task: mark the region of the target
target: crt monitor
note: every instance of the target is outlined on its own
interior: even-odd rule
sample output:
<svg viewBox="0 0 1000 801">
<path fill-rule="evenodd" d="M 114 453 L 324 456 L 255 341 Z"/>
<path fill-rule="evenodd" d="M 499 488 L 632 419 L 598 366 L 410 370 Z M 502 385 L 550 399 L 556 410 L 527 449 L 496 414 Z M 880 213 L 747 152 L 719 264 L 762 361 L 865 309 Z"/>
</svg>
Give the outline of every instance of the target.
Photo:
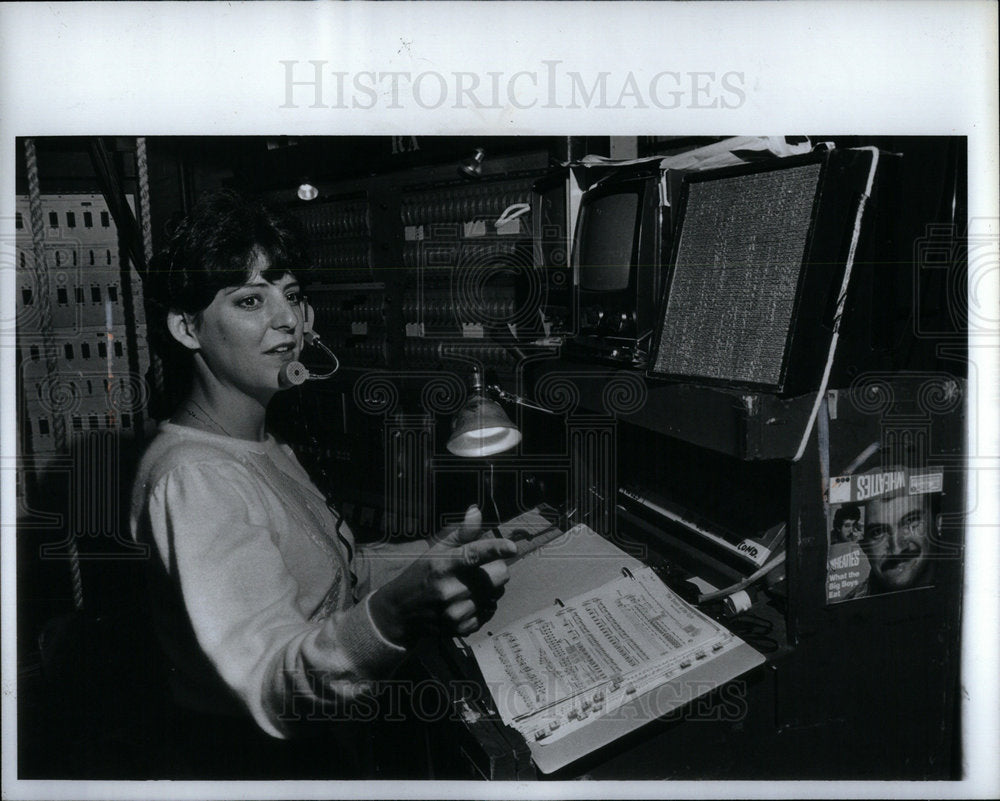
<svg viewBox="0 0 1000 801">
<path fill-rule="evenodd" d="M 639 169 L 623 170 L 600 181 L 584 193 L 576 226 L 573 249 L 573 263 L 577 278 L 580 342 L 589 343 L 599 352 L 606 344 L 624 348 L 631 354 L 647 348 L 654 317 L 653 303 L 657 290 L 661 243 L 658 169 L 653 166 Z"/>
<path fill-rule="evenodd" d="M 634 255 L 638 223 L 639 193 L 630 189 L 602 196 L 584 207 L 579 245 L 579 276 L 581 289 L 588 291 L 617 291 L 627 289 Z"/>
</svg>

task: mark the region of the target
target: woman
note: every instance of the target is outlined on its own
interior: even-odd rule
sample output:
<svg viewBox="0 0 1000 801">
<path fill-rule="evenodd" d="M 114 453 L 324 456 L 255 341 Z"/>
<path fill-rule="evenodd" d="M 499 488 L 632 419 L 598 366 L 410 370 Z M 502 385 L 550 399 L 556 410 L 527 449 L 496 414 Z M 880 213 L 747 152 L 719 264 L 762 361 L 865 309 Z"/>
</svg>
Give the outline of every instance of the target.
<svg viewBox="0 0 1000 801">
<path fill-rule="evenodd" d="M 204 721 L 248 717 L 271 738 L 287 739 L 303 727 L 305 718 L 344 722 L 378 679 L 389 676 L 415 642 L 424 635 L 467 635 L 490 618 L 508 575 L 503 560 L 517 549 L 504 539 L 479 539 L 481 515 L 471 506 L 461 527 L 427 543 L 355 549 L 350 531 L 330 509 L 289 448 L 265 431 L 265 409 L 278 390 L 281 367 L 300 356 L 307 313 L 294 272 L 302 263 L 290 231 L 265 208 L 228 191 L 205 197 L 176 231 L 164 260 L 152 269 L 146 291 L 154 324 L 186 362 L 189 380 L 178 408 L 160 429 L 141 461 L 133 496 L 131 523 L 134 538 L 151 544 L 155 552 L 153 589 L 157 629 L 170 661 L 173 694 L 179 705 L 192 713 L 189 735 L 205 731 Z"/>
</svg>

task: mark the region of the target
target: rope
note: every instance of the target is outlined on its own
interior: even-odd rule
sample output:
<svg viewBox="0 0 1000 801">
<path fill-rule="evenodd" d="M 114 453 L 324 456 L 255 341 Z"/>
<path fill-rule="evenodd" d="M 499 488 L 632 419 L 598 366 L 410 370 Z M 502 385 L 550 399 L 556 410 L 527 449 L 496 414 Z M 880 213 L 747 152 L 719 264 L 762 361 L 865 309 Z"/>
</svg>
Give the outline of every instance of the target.
<svg viewBox="0 0 1000 801">
<path fill-rule="evenodd" d="M 143 250 L 146 258 L 147 268 L 153 253 L 151 225 L 150 200 L 148 169 L 148 160 L 146 148 L 146 141 L 144 137 L 138 137 L 136 141 L 136 151 L 139 185 L 139 208 Z"/>
<path fill-rule="evenodd" d="M 37 156 L 33 139 L 24 140 L 34 261 L 33 267 L 35 286 L 38 295 L 39 329 L 42 339 L 47 372 L 51 377 L 59 374 L 56 345 L 53 334 L 51 301 L 44 243 L 44 226 Z M 79 555 L 74 534 L 70 533 L 68 546 L 74 605 L 77 610 L 81 610 L 84 604 L 83 587 Z M 64 415 L 57 413 L 52 416 L 53 441 L 59 453 L 68 453 L 67 435 Z"/>
</svg>

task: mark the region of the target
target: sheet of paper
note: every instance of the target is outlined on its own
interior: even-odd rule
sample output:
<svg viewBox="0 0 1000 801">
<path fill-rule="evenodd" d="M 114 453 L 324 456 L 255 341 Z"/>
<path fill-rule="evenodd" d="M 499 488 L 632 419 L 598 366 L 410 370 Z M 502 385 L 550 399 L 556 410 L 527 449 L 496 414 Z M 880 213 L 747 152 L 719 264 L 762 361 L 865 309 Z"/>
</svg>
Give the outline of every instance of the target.
<svg viewBox="0 0 1000 801">
<path fill-rule="evenodd" d="M 666 588 L 649 568 L 626 570 L 617 578 L 593 590 L 557 602 L 471 645 L 502 720 L 532 741 L 552 742 L 585 725 L 592 717 L 610 714 L 633 698 L 667 681 L 726 649 L 734 638 L 728 631 L 692 607 Z"/>
</svg>

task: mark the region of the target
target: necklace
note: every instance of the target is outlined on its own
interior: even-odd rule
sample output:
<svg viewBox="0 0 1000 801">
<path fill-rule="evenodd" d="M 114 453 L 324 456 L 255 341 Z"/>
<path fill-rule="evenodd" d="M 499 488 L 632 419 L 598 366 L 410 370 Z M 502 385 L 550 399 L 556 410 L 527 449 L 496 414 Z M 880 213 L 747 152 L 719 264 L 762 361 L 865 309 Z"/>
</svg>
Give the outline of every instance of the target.
<svg viewBox="0 0 1000 801">
<path fill-rule="evenodd" d="M 184 410 L 189 416 L 203 424 L 206 424 L 220 431 L 227 436 L 232 437 L 232 435 L 210 414 L 194 399 L 190 399 L 190 404 L 193 404 L 201 413 L 204 417 L 196 413 L 185 405 Z"/>
</svg>

